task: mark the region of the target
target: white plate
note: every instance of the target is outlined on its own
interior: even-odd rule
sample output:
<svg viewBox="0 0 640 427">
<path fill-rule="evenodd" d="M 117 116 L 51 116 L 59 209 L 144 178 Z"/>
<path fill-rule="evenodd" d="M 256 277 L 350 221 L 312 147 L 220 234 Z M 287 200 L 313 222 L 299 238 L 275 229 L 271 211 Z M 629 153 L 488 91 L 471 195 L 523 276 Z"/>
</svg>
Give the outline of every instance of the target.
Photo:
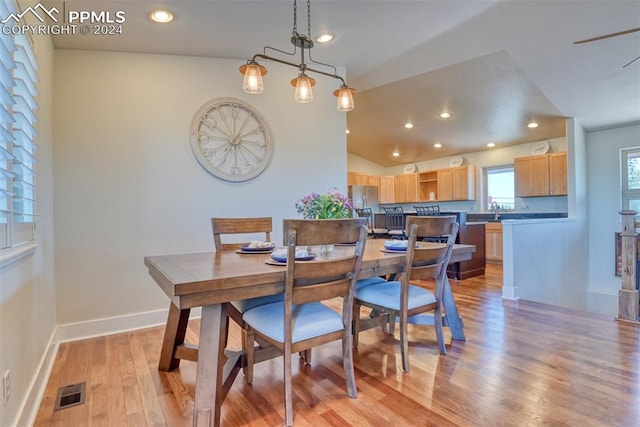
<svg viewBox="0 0 640 427">
<path fill-rule="evenodd" d="M 549 150 L 549 145 L 548 141 L 542 141 L 537 143 L 532 147 L 531 151 L 531 155 L 537 155 L 546 154 Z"/>
</svg>

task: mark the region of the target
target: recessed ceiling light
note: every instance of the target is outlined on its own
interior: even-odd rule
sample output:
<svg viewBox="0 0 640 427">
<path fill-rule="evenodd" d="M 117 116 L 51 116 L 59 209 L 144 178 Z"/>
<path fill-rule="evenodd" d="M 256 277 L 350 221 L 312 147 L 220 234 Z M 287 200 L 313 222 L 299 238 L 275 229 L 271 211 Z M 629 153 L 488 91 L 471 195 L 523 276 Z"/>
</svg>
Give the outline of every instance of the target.
<svg viewBox="0 0 640 427">
<path fill-rule="evenodd" d="M 348 129 L 346 129 L 345 132 L 346 134 L 350 134 L 350 130 Z"/>
<path fill-rule="evenodd" d="M 439 116 L 440 118 L 447 119 L 451 117 L 452 116 L 451 113 L 445 111 L 445 112 L 440 113 Z"/>
<path fill-rule="evenodd" d="M 319 43 L 326 43 L 331 41 L 335 38 L 334 34 L 328 33 L 324 33 L 317 36 L 316 41 Z"/>
<path fill-rule="evenodd" d="M 531 121 L 533 122 L 528 123 L 527 127 L 530 128 L 536 128 L 538 127 L 538 123 Z"/>
<path fill-rule="evenodd" d="M 396 151 L 391 154 L 395 157 L 399 157 L 400 155 L 400 153 Z"/>
<path fill-rule="evenodd" d="M 415 126 L 412 123 L 408 122 L 404 124 L 404 127 L 408 129 L 411 129 Z"/>
<path fill-rule="evenodd" d="M 487 147 L 491 147 L 489 148 L 495 147 L 495 143 L 491 142 L 487 144 Z"/>
<path fill-rule="evenodd" d="M 152 11 L 149 15 L 149 18 L 155 22 L 160 23 L 167 23 L 173 20 L 173 16 L 174 17 L 172 13 L 166 10 L 154 10 L 156 11 Z"/>
<path fill-rule="evenodd" d="M 436 148 L 441 148 L 442 146 L 443 145 L 439 143 L 435 143 L 433 146 Z"/>
</svg>

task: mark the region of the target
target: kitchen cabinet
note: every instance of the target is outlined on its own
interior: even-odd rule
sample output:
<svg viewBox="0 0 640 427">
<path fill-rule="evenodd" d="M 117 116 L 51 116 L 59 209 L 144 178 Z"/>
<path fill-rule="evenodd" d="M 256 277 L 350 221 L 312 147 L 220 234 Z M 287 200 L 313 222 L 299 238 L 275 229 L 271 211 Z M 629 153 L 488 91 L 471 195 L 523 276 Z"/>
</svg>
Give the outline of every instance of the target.
<svg viewBox="0 0 640 427">
<path fill-rule="evenodd" d="M 448 168 L 444 169 L 437 169 L 437 200 L 441 201 L 446 200 L 453 200 L 453 177 L 452 168 Z"/>
<path fill-rule="evenodd" d="M 368 185 L 369 176 L 368 174 L 360 173 L 356 172 L 356 185 Z"/>
<path fill-rule="evenodd" d="M 427 171 L 419 173 L 419 201 L 423 202 L 430 201 L 434 201 L 438 198 L 437 190 L 437 169 L 432 171 Z"/>
<path fill-rule="evenodd" d="M 380 177 L 378 176 L 373 176 L 369 175 L 368 178 L 368 185 L 371 186 L 379 187 L 380 185 Z"/>
<path fill-rule="evenodd" d="M 514 159 L 514 168 L 515 192 L 517 197 L 535 197 L 555 195 L 566 195 L 567 191 L 566 187 L 567 171 L 566 152 L 555 153 L 523 157 Z"/>
<path fill-rule="evenodd" d="M 379 199 L 379 203 L 395 203 L 395 192 L 394 183 L 395 179 L 394 176 L 380 176 Z"/>
<path fill-rule="evenodd" d="M 467 222 L 467 216 L 466 212 L 456 211 L 451 212 L 441 212 L 441 214 L 448 215 L 455 215 L 459 226 L 458 236 L 455 243 L 475 245 L 476 249 L 472 256 L 471 260 L 454 263 L 449 265 L 447 269 L 448 277 L 458 280 L 461 280 L 485 274 L 486 263 L 485 248 L 485 222 Z"/>
<path fill-rule="evenodd" d="M 471 165 L 456 167 L 441 169 L 437 169 L 437 200 L 441 201 L 460 200 L 475 200 L 475 167 Z"/>
<path fill-rule="evenodd" d="M 553 196 L 562 195 L 567 195 L 567 157 L 566 152 L 560 152 L 558 153 L 553 153 L 549 154 L 549 182 L 550 188 L 549 195 Z"/>
<path fill-rule="evenodd" d="M 419 178 L 417 173 L 397 175 L 394 178 L 394 185 L 395 203 L 410 203 L 419 201 L 418 190 L 418 182 Z"/>
<path fill-rule="evenodd" d="M 489 222 L 485 224 L 485 255 L 487 263 L 502 264 L 503 259 L 502 236 L 503 238 L 502 225 L 500 222 Z"/>
<path fill-rule="evenodd" d="M 347 186 L 354 185 L 356 185 L 356 172 L 350 171 L 348 171 L 347 174 Z"/>
</svg>

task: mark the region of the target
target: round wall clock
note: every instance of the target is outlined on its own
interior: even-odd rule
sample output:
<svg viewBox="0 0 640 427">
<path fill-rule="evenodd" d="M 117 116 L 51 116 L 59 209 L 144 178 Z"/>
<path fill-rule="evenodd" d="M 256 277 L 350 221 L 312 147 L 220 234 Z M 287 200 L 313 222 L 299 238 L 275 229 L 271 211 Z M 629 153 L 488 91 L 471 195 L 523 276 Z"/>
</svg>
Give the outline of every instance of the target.
<svg viewBox="0 0 640 427">
<path fill-rule="evenodd" d="M 191 148 L 200 165 L 213 175 L 221 179 L 232 182 L 246 181 L 254 178 L 264 171 L 271 159 L 273 148 L 272 136 L 270 128 L 260 113 L 251 105 L 239 99 L 228 97 L 212 99 L 202 106 L 196 113 L 191 124 L 190 136 Z"/>
</svg>

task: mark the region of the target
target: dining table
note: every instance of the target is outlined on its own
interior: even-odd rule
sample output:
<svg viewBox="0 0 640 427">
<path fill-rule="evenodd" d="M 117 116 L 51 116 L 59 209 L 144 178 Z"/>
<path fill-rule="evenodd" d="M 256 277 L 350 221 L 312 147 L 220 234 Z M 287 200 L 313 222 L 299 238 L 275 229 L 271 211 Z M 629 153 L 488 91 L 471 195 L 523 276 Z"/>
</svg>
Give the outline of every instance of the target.
<svg viewBox="0 0 640 427">
<path fill-rule="evenodd" d="M 242 351 L 233 351 L 226 349 L 228 327 L 227 304 L 233 301 L 282 293 L 284 289 L 286 267 L 271 262 L 269 253 L 241 253 L 244 251 L 222 251 L 218 252 L 191 253 L 150 256 L 143 258 L 149 274 L 171 301 L 158 366 L 159 371 L 170 371 L 176 369 L 182 359 L 197 362 L 192 426 L 219 426 L 221 405 L 244 363 Z M 405 253 L 401 251 L 389 251 L 384 248 L 384 239 L 371 239 L 366 242 L 358 279 L 379 276 L 394 276 L 401 272 L 404 265 Z M 465 340 L 463 324 L 455 303 L 449 281 L 445 279 L 443 297 L 444 315 L 442 319 L 444 325 L 449 327 L 453 340 Z M 198 345 L 184 341 L 191 308 L 201 307 L 199 340 Z M 475 250 L 475 245 L 455 244 L 449 263 L 469 260 Z M 330 253 L 319 253 L 319 257 L 337 257 L 354 248 L 337 245 Z M 271 348 L 255 355 L 257 362 L 276 356 Z M 438 244 L 420 241 L 421 245 Z"/>
</svg>

